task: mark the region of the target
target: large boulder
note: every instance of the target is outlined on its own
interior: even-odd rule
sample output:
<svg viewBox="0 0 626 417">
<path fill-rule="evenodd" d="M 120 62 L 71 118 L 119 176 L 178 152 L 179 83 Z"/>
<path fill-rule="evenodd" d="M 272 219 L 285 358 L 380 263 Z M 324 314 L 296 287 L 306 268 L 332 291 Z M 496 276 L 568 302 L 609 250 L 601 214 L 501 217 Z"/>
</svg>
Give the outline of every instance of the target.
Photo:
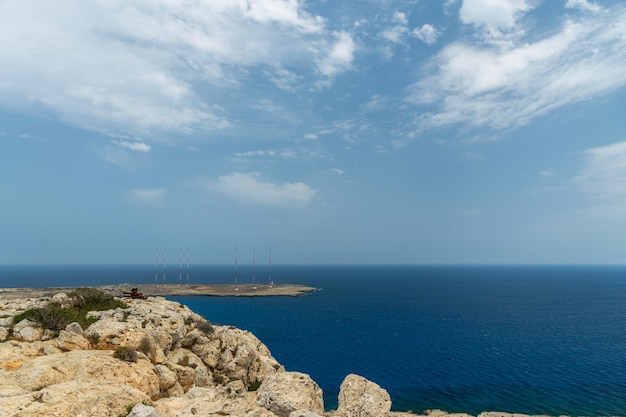
<svg viewBox="0 0 626 417">
<path fill-rule="evenodd" d="M 121 384 L 111 384 L 99 381 L 81 382 L 75 380 L 52 385 L 20 395 L 5 397 L 0 397 L 0 416 L 40 417 L 49 416 L 98 417 L 117 417 L 121 415 L 126 415 L 126 410 L 137 403 L 150 401 L 148 396 L 140 390 Z"/>
<path fill-rule="evenodd" d="M 266 346 L 250 332 L 227 326 L 214 326 L 213 331 L 209 333 L 196 329 L 188 333 L 182 341 L 182 346 L 190 350 L 201 359 L 209 371 L 214 382 L 218 385 L 226 386 L 231 381 L 240 380 L 247 388 L 256 381 L 264 380 L 268 375 L 285 369 L 273 358 Z"/>
<path fill-rule="evenodd" d="M 74 351 L 37 357 L 27 362 L 14 372 L 14 376 L 20 387 L 32 391 L 53 385 L 74 381 L 78 383 L 88 382 L 127 386 L 141 391 L 148 397 L 154 399 L 159 398 L 159 378 L 151 363 L 145 360 L 140 360 L 135 363 L 126 362 L 112 357 L 112 351 Z"/>
<path fill-rule="evenodd" d="M 61 331 L 56 341 L 56 346 L 63 351 L 82 350 L 88 349 L 90 347 L 90 343 L 86 338 L 80 324 L 75 322 L 67 325 L 65 329 Z"/>
<path fill-rule="evenodd" d="M 338 408 L 334 414 L 335 417 L 383 417 L 388 416 L 391 408 L 391 400 L 389 394 L 378 385 L 370 381 L 365 378 L 354 374 L 349 374 L 344 380 L 341 385 L 338 400 Z"/>
<path fill-rule="evenodd" d="M 9 335 L 9 332 L 7 328 L 0 326 L 0 342 L 2 342 L 6 341 Z"/>
<path fill-rule="evenodd" d="M 281 372 L 268 375 L 261 385 L 257 392 L 256 403 L 280 417 L 289 417 L 292 412 L 300 410 L 309 411 L 322 414 L 324 410 L 322 392 L 321 388 L 306 374 L 295 372 Z"/>
<path fill-rule="evenodd" d="M 27 342 L 31 342 L 41 340 L 44 332 L 42 328 L 35 323 L 27 319 L 24 319 L 19 322 L 13 327 L 13 336 L 20 340 Z"/>
</svg>

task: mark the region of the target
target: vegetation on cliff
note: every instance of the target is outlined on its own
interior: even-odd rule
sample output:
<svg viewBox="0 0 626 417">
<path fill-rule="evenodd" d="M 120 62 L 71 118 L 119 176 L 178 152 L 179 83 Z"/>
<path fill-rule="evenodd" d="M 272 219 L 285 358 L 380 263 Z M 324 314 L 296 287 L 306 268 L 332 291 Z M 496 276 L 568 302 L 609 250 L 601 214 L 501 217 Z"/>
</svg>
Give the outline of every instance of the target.
<svg viewBox="0 0 626 417">
<path fill-rule="evenodd" d="M 121 301 L 95 288 L 80 288 L 67 294 L 67 300 L 54 302 L 50 302 L 47 306 L 27 310 L 13 317 L 14 324 L 26 319 L 36 323 L 45 329 L 49 329 L 57 333 L 64 329 L 69 323 L 78 322 L 84 330 L 86 328 L 98 319 L 86 316 L 89 311 L 101 311 L 119 308 L 127 308 L 128 306 Z"/>
</svg>

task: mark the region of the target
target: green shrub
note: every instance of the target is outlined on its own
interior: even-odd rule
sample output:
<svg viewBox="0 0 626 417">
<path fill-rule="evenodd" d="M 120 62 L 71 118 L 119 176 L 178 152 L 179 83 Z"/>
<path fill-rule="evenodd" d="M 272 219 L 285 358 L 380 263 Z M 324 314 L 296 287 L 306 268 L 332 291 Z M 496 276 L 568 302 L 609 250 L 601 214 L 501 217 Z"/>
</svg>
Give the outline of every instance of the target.
<svg viewBox="0 0 626 417">
<path fill-rule="evenodd" d="M 100 335 L 96 332 L 95 332 L 87 335 L 87 338 L 91 345 L 97 345 L 100 339 Z"/>
<path fill-rule="evenodd" d="M 99 290 L 94 288 L 80 288 L 68 294 L 70 301 L 70 306 L 64 308 L 61 304 L 51 302 L 47 306 L 28 310 L 13 317 L 13 323 L 15 324 L 25 319 L 35 322 L 43 328 L 51 330 L 57 333 L 64 329 L 69 324 L 73 322 L 78 322 L 84 330 L 98 319 L 86 316 L 89 311 L 99 311 L 117 308 L 127 308 L 127 305 L 111 296 L 106 294 Z"/>
<path fill-rule="evenodd" d="M 59 304 L 50 302 L 49 306 L 28 310 L 15 316 L 13 320 L 14 324 L 19 322 L 25 318 L 36 323 L 42 327 L 57 332 L 64 329 L 69 323 L 78 322 L 84 329 L 97 320 L 96 318 L 87 318 L 85 313 L 75 309 L 69 308 L 64 308 Z"/>
<path fill-rule="evenodd" d="M 79 288 L 68 294 L 72 306 L 80 310 L 93 311 L 100 311 L 118 308 L 128 308 L 128 306 L 120 300 L 113 297 L 96 288 Z"/>
<path fill-rule="evenodd" d="M 113 356 L 114 358 L 129 362 L 136 362 L 138 356 L 136 350 L 131 347 L 125 346 L 123 347 L 119 347 L 114 351 Z"/>
<path fill-rule="evenodd" d="M 248 391 L 252 391 L 250 392 L 256 391 L 258 390 L 262 383 L 262 380 L 255 379 L 255 381 L 251 383 L 248 389 Z"/>
<path fill-rule="evenodd" d="M 197 327 L 198 329 L 206 334 L 214 333 L 214 329 L 211 323 L 207 320 L 203 320 L 203 321 L 198 322 Z"/>
</svg>

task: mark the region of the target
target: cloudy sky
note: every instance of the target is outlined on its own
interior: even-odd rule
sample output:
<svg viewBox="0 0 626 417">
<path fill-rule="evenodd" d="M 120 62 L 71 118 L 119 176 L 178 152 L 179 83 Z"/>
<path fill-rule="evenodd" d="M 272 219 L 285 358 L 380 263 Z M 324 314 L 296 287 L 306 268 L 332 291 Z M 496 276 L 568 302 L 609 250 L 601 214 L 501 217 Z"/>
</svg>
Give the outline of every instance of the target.
<svg viewBox="0 0 626 417">
<path fill-rule="evenodd" d="M 167 249 L 172 259 L 189 250 L 192 262 L 231 263 L 237 246 L 241 263 L 267 258 L 271 247 L 274 263 L 626 263 L 626 4 L 620 0 L 210 0 L 0 0 L 0 263 L 150 263 Z"/>
</svg>

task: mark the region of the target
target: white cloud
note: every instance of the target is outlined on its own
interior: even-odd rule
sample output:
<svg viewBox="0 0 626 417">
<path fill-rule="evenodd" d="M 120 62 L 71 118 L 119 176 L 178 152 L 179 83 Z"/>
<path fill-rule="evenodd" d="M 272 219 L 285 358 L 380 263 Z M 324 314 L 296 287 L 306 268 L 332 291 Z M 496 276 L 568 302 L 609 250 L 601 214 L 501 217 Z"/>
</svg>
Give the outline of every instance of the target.
<svg viewBox="0 0 626 417">
<path fill-rule="evenodd" d="M 341 169 L 337 168 L 332 168 L 331 171 L 339 175 L 343 175 L 345 171 Z"/>
<path fill-rule="evenodd" d="M 508 30 L 512 29 L 517 23 L 518 19 L 524 14 L 531 9 L 531 2 L 528 0 L 464 0 L 459 12 L 461 21 L 466 24 L 472 24 L 476 26 L 483 26 L 489 29 Z"/>
<path fill-rule="evenodd" d="M 565 7 L 568 8 L 573 8 L 593 12 L 599 12 L 603 10 L 603 7 L 597 4 L 598 3 L 591 2 L 587 0 L 567 0 Z"/>
<path fill-rule="evenodd" d="M 309 186 L 301 182 L 278 184 L 267 182 L 263 182 L 259 180 L 259 175 L 255 173 L 249 174 L 235 172 L 225 176 L 221 176 L 213 183 L 213 188 L 225 195 L 233 199 L 246 203 L 257 204 L 271 206 L 304 206 L 308 205 L 318 192 Z"/>
<path fill-rule="evenodd" d="M 308 140 L 317 140 L 319 139 L 318 135 L 314 134 L 307 134 L 303 137 Z"/>
<path fill-rule="evenodd" d="M 148 140 L 156 134 L 207 131 L 232 127 L 228 110 L 221 112 L 217 106 L 222 105 L 224 88 L 236 87 L 253 76 L 264 77 L 279 88 L 291 92 L 296 91 L 300 78 L 292 68 L 320 74 L 327 83 L 342 72 L 351 69 L 355 45 L 349 34 L 330 32 L 323 18 L 305 12 L 303 2 L 296 0 L 220 0 L 202 2 L 190 2 L 183 0 L 119 0 L 87 2 L 79 0 L 60 0 L 54 3 L 44 0 L 33 0 L 27 4 L 19 0 L 4 0 L 0 4 L 0 106 L 27 112 L 36 112 L 43 108 L 71 125 L 117 135 L 141 135 Z"/>
<path fill-rule="evenodd" d="M 433 105 L 438 110 L 420 114 L 416 121 L 420 129 L 458 125 L 474 128 L 489 127 L 495 130 L 504 130 L 523 125 L 534 119 L 563 106 L 596 98 L 609 93 L 626 85 L 626 9 L 617 7 L 612 12 L 586 16 L 579 22 L 568 21 L 559 31 L 544 39 L 531 43 L 524 43 L 511 48 L 481 47 L 458 43 L 448 45 L 425 68 L 426 76 L 411 87 L 408 100 L 416 104 Z"/>
<path fill-rule="evenodd" d="M 295 73 L 284 68 L 271 68 L 264 71 L 264 76 L 279 88 L 288 92 L 296 92 L 297 90 L 298 82 L 303 78 Z"/>
<path fill-rule="evenodd" d="M 439 31 L 432 25 L 428 24 L 424 24 L 419 28 L 415 28 L 412 32 L 413 36 L 414 36 L 426 43 L 430 45 L 435 43 L 440 35 Z"/>
<path fill-rule="evenodd" d="M 558 175 L 558 173 L 556 171 L 552 170 L 544 170 L 539 173 L 540 176 L 548 178 L 553 177 Z"/>
<path fill-rule="evenodd" d="M 405 14 L 400 12 L 396 12 L 392 18 L 394 25 L 390 27 L 382 32 L 382 36 L 387 40 L 397 44 L 401 44 L 404 43 L 404 39 L 408 31 L 408 19 Z"/>
<path fill-rule="evenodd" d="M 603 200 L 611 202 L 619 201 L 626 202 L 626 141 L 613 144 L 601 147 L 594 148 L 584 151 L 585 165 L 581 171 L 574 180 L 574 183 L 583 191 Z"/>
<path fill-rule="evenodd" d="M 115 141 L 115 139 L 112 143 L 125 148 L 129 149 L 133 151 L 143 152 L 146 153 L 150 151 L 151 147 L 148 145 L 142 142 Z"/>
<path fill-rule="evenodd" d="M 336 41 L 328 51 L 326 56 L 318 60 L 318 70 L 325 76 L 331 78 L 342 72 L 349 70 L 352 64 L 354 58 L 355 44 L 350 34 L 346 32 L 335 32 Z"/>
<path fill-rule="evenodd" d="M 162 201 L 167 191 L 163 188 L 153 188 L 143 189 L 139 188 L 130 190 L 129 197 L 134 201 L 142 203 L 158 203 Z"/>
</svg>

